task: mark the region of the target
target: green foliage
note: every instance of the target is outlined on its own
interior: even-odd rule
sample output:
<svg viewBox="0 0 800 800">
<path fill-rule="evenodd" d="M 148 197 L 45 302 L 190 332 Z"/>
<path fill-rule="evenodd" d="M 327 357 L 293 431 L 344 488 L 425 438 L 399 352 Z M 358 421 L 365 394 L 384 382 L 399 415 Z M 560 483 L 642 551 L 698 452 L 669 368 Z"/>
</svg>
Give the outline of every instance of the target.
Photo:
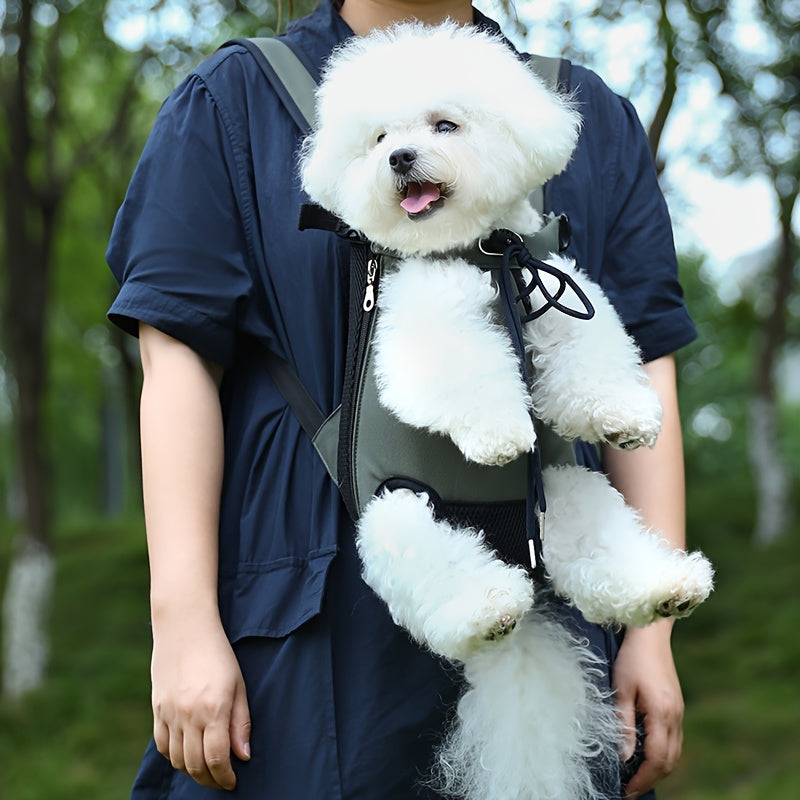
<svg viewBox="0 0 800 800">
<path fill-rule="evenodd" d="M 800 712 L 800 642 L 796 635 L 800 620 L 797 594 L 800 530 L 770 549 L 754 550 L 750 540 L 750 492 L 744 471 L 731 465 L 728 481 L 706 483 L 689 476 L 689 537 L 715 561 L 718 585 L 710 600 L 688 620 L 678 622 L 674 636 L 676 657 L 687 704 L 684 758 L 659 793 L 660 800 L 755 800 L 796 797 L 800 789 L 800 767 L 796 759 L 796 721 Z M 53 662 L 49 684 L 16 706 L 0 705 L 0 758 L 3 764 L 3 795 L 18 800 L 120 800 L 126 798 L 151 726 L 149 700 L 149 644 L 146 563 L 141 521 L 124 523 L 90 522 L 59 529 L 56 536 L 57 582 L 52 618 Z M 6 574 L 8 536 L 0 536 L 0 577 Z M 793 449 L 800 450 L 800 427 L 795 427 Z"/>
<path fill-rule="evenodd" d="M 681 260 L 681 280 L 690 312 L 697 325 L 698 337 L 694 342 L 676 354 L 679 371 L 681 409 L 684 422 L 684 440 L 687 464 L 706 480 L 724 480 L 730 463 L 738 463 L 747 471 L 746 427 L 747 399 L 752 369 L 752 332 L 754 328 L 754 314 L 751 306 L 743 301 L 731 306 L 724 305 L 719 299 L 712 278 L 705 272 L 702 259 L 686 257 Z"/>
<path fill-rule="evenodd" d="M 52 642 L 51 677 L 47 686 L 14 705 L 0 705 L 0 759 L 3 765 L 3 796 L 17 800 L 113 800 L 126 799 L 150 730 L 148 669 L 150 634 L 148 622 L 146 562 L 141 521 L 135 520 L 125 524 L 93 523 L 58 530 L 54 550 L 57 561 L 56 594 L 51 620 Z M 8 552 L 0 549 L 0 576 L 6 576 Z"/>
<path fill-rule="evenodd" d="M 800 532 L 797 521 L 789 536 L 770 548 L 756 550 L 750 542 L 752 493 L 741 465 L 731 462 L 727 482 L 701 483 L 689 475 L 689 537 L 714 561 L 717 573 L 715 594 L 687 621 L 677 623 L 673 642 L 686 703 L 684 755 L 676 773 L 668 779 L 659 794 L 660 800 L 761 800 L 766 797 L 789 798 L 800 794 L 800 768 L 796 756 L 796 729 L 800 706 L 800 640 L 796 635 L 800 622 L 800 603 L 797 596 Z M 795 426 L 794 451 L 800 446 Z"/>
</svg>

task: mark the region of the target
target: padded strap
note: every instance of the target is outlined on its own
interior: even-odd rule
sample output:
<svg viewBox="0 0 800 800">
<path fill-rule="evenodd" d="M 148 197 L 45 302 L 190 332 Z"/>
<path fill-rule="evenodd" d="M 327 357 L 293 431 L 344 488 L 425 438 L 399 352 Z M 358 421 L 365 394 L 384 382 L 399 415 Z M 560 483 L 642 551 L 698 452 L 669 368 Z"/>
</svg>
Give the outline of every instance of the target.
<svg viewBox="0 0 800 800">
<path fill-rule="evenodd" d="M 528 65 L 536 75 L 542 79 L 547 87 L 554 91 L 568 92 L 571 73 L 571 64 L 569 60 L 557 57 L 547 57 L 534 54 L 529 54 L 528 59 Z M 532 207 L 540 214 L 544 214 L 544 188 L 540 186 L 533 190 L 528 198 Z"/>
<path fill-rule="evenodd" d="M 315 92 L 318 84 L 291 48 L 278 38 L 266 37 L 264 38 L 238 39 L 234 41 L 248 49 L 255 57 L 262 71 L 302 132 L 307 133 L 316 126 Z"/>
<path fill-rule="evenodd" d="M 531 54 L 528 57 L 528 63 L 531 68 L 544 82 L 550 89 L 558 91 L 565 91 L 564 80 L 564 69 L 565 63 L 571 66 L 569 62 L 559 57 L 550 57 Z"/>
</svg>

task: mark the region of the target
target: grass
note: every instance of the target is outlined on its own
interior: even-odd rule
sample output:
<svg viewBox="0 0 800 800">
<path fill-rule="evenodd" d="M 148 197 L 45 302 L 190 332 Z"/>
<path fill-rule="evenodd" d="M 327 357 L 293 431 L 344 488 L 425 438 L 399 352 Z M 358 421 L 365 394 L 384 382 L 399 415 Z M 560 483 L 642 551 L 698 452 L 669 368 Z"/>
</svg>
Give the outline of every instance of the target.
<svg viewBox="0 0 800 800">
<path fill-rule="evenodd" d="M 659 794 L 661 800 L 787 800 L 800 796 L 800 761 L 797 748 L 797 728 L 800 721 L 800 597 L 800 519 L 785 540 L 769 547 L 755 548 L 750 540 L 752 501 L 748 490 L 732 478 L 733 484 L 697 487 L 689 494 L 689 530 L 692 543 L 701 547 L 714 562 L 717 572 L 715 595 L 686 622 L 678 622 L 674 636 L 674 648 L 686 702 L 684 754 L 677 771 L 666 780 Z"/>
<path fill-rule="evenodd" d="M 52 656 L 48 685 L 16 704 L 0 703 L 0 762 L 2 766 L 2 796 L 15 800 L 118 800 L 126 799 L 150 730 L 148 665 L 150 641 L 147 602 L 147 571 L 141 523 L 97 523 L 60 531 L 56 545 L 56 595 L 51 614 Z M 2 581 L 7 571 L 2 564 Z"/>
<path fill-rule="evenodd" d="M 715 595 L 688 621 L 677 623 L 675 649 L 687 705 L 684 758 L 659 792 L 660 800 L 789 800 L 800 795 L 800 763 L 797 758 L 797 726 L 800 719 L 800 600 L 799 596 L 800 530 L 794 529 L 792 537 L 768 549 L 755 549 L 749 540 L 751 497 L 736 481 L 696 486 L 690 497 L 691 539 L 711 557 L 719 571 Z M 53 653 L 49 684 L 17 705 L 0 704 L 1 797 L 18 800 L 123 800 L 127 795 L 150 730 L 148 670 L 149 652 L 146 563 L 140 521 L 125 523 L 93 523 L 71 526 L 59 532 L 56 548 L 58 565 L 56 599 L 52 613 Z M 0 583 L 5 579 L 7 552 L 0 543 Z"/>
</svg>

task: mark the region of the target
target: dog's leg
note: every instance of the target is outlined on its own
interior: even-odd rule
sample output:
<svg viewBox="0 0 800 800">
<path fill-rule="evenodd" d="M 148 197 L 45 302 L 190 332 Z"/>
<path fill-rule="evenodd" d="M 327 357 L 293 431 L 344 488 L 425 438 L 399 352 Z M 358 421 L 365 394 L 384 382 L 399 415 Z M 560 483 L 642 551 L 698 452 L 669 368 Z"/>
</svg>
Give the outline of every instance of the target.
<svg viewBox="0 0 800 800">
<path fill-rule="evenodd" d="M 624 449 L 653 445 L 660 430 L 662 411 L 658 397 L 641 365 L 638 349 L 624 328 L 618 316 L 601 289 L 567 259 L 553 257 L 549 261 L 572 276 L 591 301 L 596 313 L 591 320 L 576 319 L 552 308 L 526 326 L 526 344 L 531 352 L 534 369 L 533 405 L 537 415 L 563 437 L 594 442 L 602 441 Z M 570 304 L 569 293 L 560 301 Z"/>
<path fill-rule="evenodd" d="M 636 513 L 602 475 L 579 467 L 546 468 L 544 482 L 548 503 L 543 537 L 544 561 L 556 592 L 568 599 L 592 622 L 644 626 L 661 616 L 684 617 L 707 598 L 713 587 L 713 570 L 708 560 L 699 551 L 690 554 L 673 548 L 655 533 L 645 528 Z"/>
<path fill-rule="evenodd" d="M 599 800 L 607 796 L 593 783 L 590 762 L 600 771 L 616 769 L 621 728 L 611 703 L 594 684 L 591 677 L 596 657 L 572 638 L 566 630 L 534 609 L 521 621 L 514 635 L 479 649 L 464 662 L 465 691 L 458 704 L 453 726 L 439 751 L 433 785 L 443 796 L 475 800 Z"/>
<path fill-rule="evenodd" d="M 492 302 L 496 294 L 487 274 L 461 260 L 426 261 L 414 258 L 401 263 L 400 270 L 383 278 L 379 299 L 380 314 L 374 339 L 376 372 L 381 402 L 407 424 L 450 436 L 468 460 L 486 464 L 503 464 L 534 448 L 535 437 L 530 416 L 530 402 L 508 334 L 492 317 Z"/>
<path fill-rule="evenodd" d="M 407 490 L 397 490 L 372 498 L 358 524 L 357 546 L 362 562 L 364 580 L 386 603 L 395 622 L 405 628 L 419 642 L 434 652 L 451 660 L 461 660 L 478 645 L 509 633 L 533 602 L 533 587 L 524 569 L 507 565 L 485 546 L 481 535 L 474 531 L 453 528 L 446 522 L 436 520 L 426 497 Z"/>
</svg>

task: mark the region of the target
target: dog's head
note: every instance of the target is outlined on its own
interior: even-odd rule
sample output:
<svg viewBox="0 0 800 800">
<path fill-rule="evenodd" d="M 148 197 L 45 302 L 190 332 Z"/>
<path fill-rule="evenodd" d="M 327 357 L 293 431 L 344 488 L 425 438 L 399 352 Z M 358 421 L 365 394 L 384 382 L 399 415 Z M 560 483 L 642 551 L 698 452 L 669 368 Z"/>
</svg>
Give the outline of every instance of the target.
<svg viewBox="0 0 800 800">
<path fill-rule="evenodd" d="M 450 23 L 434 27 L 408 23 L 351 40 L 332 54 L 317 95 L 318 127 L 304 143 L 301 155 L 302 185 L 310 197 L 379 244 L 405 254 L 442 252 L 470 244 L 497 227 L 516 227 L 522 233 L 534 232 L 540 222 L 526 201 L 531 190 L 564 169 L 576 144 L 581 119 L 566 99 L 548 90 L 498 37 Z"/>
</svg>

